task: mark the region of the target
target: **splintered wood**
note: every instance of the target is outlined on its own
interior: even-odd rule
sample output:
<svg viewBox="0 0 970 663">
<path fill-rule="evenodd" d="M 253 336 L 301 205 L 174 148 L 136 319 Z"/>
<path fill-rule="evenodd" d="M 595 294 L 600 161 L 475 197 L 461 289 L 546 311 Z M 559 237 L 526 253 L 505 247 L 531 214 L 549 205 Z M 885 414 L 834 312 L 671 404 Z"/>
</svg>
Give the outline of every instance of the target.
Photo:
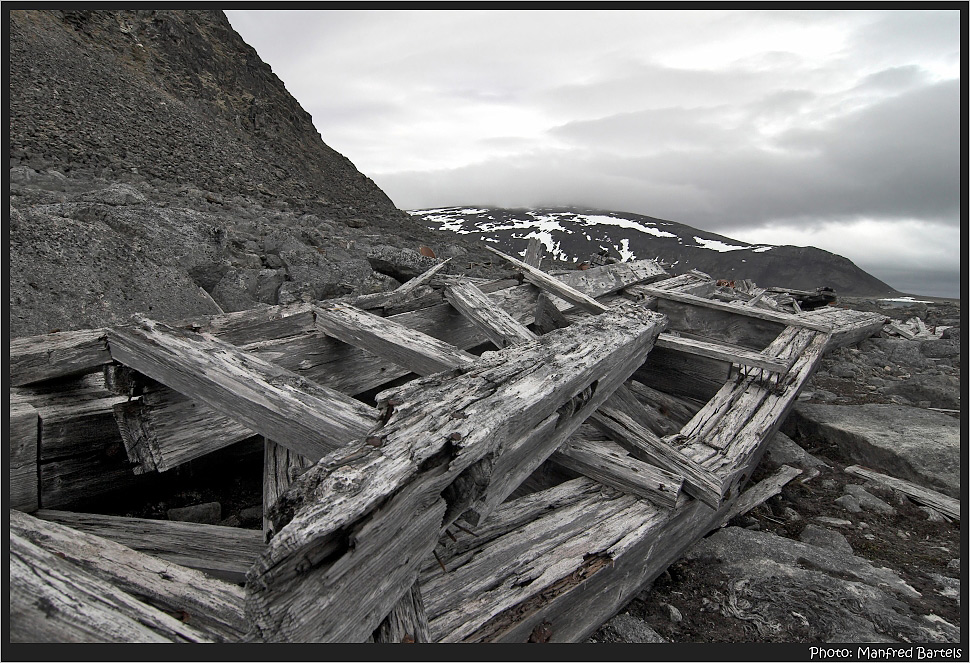
<svg viewBox="0 0 970 663">
<path fill-rule="evenodd" d="M 390 642 L 582 641 L 705 533 L 784 484 L 792 470 L 737 496 L 824 351 L 881 332 L 884 317 L 831 307 L 806 314 L 781 312 L 782 297 L 746 281 L 727 289 L 697 270 L 671 278 L 654 260 L 609 264 L 553 276 L 540 271 L 542 245 L 532 237 L 522 261 L 489 248 L 523 276 L 490 282 L 445 275 L 446 260 L 392 292 L 209 316 L 170 325 L 142 318 L 118 327 L 59 333 L 12 341 L 8 486 L 15 513 L 11 513 L 11 641 Z M 57 510 L 140 483 L 255 435 L 263 437 L 263 531 Z M 959 519 L 959 507 L 935 493 L 857 468 L 858 475 L 882 481 Z"/>
</svg>

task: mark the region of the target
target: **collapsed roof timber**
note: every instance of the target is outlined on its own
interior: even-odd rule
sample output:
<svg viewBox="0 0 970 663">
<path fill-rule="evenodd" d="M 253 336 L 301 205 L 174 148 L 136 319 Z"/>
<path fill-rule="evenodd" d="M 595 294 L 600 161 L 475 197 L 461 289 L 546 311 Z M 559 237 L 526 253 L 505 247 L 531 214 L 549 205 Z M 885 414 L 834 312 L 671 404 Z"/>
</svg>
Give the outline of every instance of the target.
<svg viewBox="0 0 970 663">
<path fill-rule="evenodd" d="M 344 301 L 270 307 L 171 326 L 142 318 L 126 326 L 17 339 L 11 342 L 11 487 L 10 564 L 11 638 L 15 641 L 458 641 L 583 640 L 699 538 L 729 517 L 746 480 L 824 352 L 880 331 L 884 317 L 829 306 L 804 313 L 780 289 L 722 288 L 698 271 L 671 278 L 653 261 L 614 264 L 552 276 L 539 270 L 539 252 L 533 246 L 524 262 L 502 255 L 524 278 L 475 283 L 441 274 L 441 265 L 396 291 Z M 52 510 L 196 459 L 256 434 L 265 437 L 263 531 Z M 123 442 L 128 457 L 107 469 L 100 449 Z M 112 419 L 108 435 L 84 435 L 86 421 Z M 352 396 L 381 388 L 373 407 Z"/>
</svg>

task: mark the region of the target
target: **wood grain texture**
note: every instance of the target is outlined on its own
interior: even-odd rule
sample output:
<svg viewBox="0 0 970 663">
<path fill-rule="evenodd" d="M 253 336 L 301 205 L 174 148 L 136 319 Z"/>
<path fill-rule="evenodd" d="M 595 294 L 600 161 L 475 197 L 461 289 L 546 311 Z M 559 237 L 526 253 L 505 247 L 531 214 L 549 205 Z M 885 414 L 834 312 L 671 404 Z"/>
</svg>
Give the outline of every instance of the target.
<svg viewBox="0 0 970 663">
<path fill-rule="evenodd" d="M 12 511 L 10 515 L 10 530 L 39 547 L 71 563 L 120 590 L 169 614 L 181 614 L 184 621 L 218 641 L 234 641 L 244 636 L 248 628 L 244 616 L 244 591 L 239 586 L 214 579 L 197 571 L 141 553 L 115 542 L 53 522 L 42 520 Z"/>
<path fill-rule="evenodd" d="M 265 540 L 269 540 L 275 532 L 272 528 L 272 523 L 267 515 L 282 494 L 284 494 L 292 482 L 313 465 L 313 461 L 270 440 L 266 439 L 264 443 L 262 510 L 263 531 Z"/>
<path fill-rule="evenodd" d="M 143 519 L 42 509 L 35 514 L 39 518 L 51 521 L 110 540 L 138 551 L 233 582 L 241 582 L 255 559 L 265 549 L 261 531 L 196 523 Z"/>
<path fill-rule="evenodd" d="M 212 637 L 137 599 L 64 559 L 41 548 L 11 531 L 9 537 L 9 625 L 12 642 L 213 642 Z"/>
<path fill-rule="evenodd" d="M 39 476 L 38 457 L 39 435 L 39 417 L 35 408 L 28 403 L 11 401 L 9 407 L 9 422 L 7 491 L 10 508 L 28 512 L 35 511 L 39 506 Z"/>
<path fill-rule="evenodd" d="M 466 281 L 461 281 L 445 288 L 445 299 L 482 331 L 497 348 L 504 348 L 514 344 L 528 342 L 535 339 L 536 335 L 510 315 L 495 305 L 487 295 L 472 284 Z"/>
<path fill-rule="evenodd" d="M 86 330 L 62 332 L 36 336 L 11 339 L 9 344 L 8 373 L 12 385 L 19 386 L 46 380 L 90 372 L 111 361 L 105 340 L 105 329 Z"/>
<path fill-rule="evenodd" d="M 782 465 L 777 472 L 745 490 L 733 504 L 721 520 L 722 527 L 732 519 L 747 512 L 771 498 L 780 493 L 783 487 L 793 479 L 802 473 L 801 469 L 786 465 Z"/>
<path fill-rule="evenodd" d="M 410 589 L 399 601 L 374 633 L 374 642 L 381 643 L 426 643 L 431 642 L 430 631 L 419 582 L 415 582 Z"/>
<path fill-rule="evenodd" d="M 846 473 L 868 480 L 877 482 L 901 492 L 909 497 L 918 504 L 930 507 L 951 518 L 960 521 L 960 501 L 938 492 L 918 485 L 909 481 L 886 475 L 858 465 L 854 465 L 844 468 Z"/>
<path fill-rule="evenodd" d="M 507 261 L 522 272 L 527 281 L 583 309 L 595 314 L 604 312 L 608 309 L 587 295 L 567 285 L 533 266 L 505 254 L 487 245 L 485 248 Z"/>
<path fill-rule="evenodd" d="M 137 326 L 111 329 L 109 333 L 109 346 L 114 359 L 218 411 L 222 411 L 249 428 L 311 458 L 318 458 L 350 440 L 365 434 L 375 425 L 377 418 L 373 409 L 334 390 L 316 384 L 216 339 L 182 331 L 166 325 L 143 319 Z"/>
</svg>

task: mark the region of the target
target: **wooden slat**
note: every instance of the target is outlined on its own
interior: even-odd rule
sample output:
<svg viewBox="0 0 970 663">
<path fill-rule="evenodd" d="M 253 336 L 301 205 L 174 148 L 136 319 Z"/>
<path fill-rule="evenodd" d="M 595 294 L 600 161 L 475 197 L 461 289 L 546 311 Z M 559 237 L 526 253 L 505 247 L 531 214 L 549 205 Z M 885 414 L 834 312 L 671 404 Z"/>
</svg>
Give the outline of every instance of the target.
<svg viewBox="0 0 970 663">
<path fill-rule="evenodd" d="M 689 421 L 703 405 L 676 397 L 654 389 L 635 380 L 630 380 L 627 384 L 628 389 L 633 393 L 638 400 L 657 409 L 662 415 L 677 423 L 681 427 Z"/>
<path fill-rule="evenodd" d="M 960 508 L 960 501 L 935 491 L 902 479 L 883 474 L 862 466 L 852 465 L 843 470 L 848 474 L 868 480 L 874 481 L 899 491 L 911 498 L 916 503 L 930 507 L 957 521 L 961 521 Z"/>
<path fill-rule="evenodd" d="M 474 356 L 450 344 L 386 318 L 382 318 L 350 306 L 340 305 L 329 307 L 319 307 L 315 309 L 316 325 L 319 330 L 342 341 L 373 353 L 421 375 L 428 375 L 468 364 L 475 360 Z"/>
<path fill-rule="evenodd" d="M 105 341 L 105 329 L 86 330 L 61 332 L 44 335 L 11 339 L 9 345 L 8 373 L 12 385 L 19 386 L 46 380 L 90 372 L 111 361 Z"/>
<path fill-rule="evenodd" d="M 403 302 L 414 297 L 420 287 L 429 284 L 432 278 L 445 268 L 452 258 L 448 258 L 427 270 L 420 275 L 407 281 L 393 291 L 360 296 L 356 298 L 351 302 L 353 306 L 363 309 L 380 308 L 388 309 L 399 305 Z"/>
<path fill-rule="evenodd" d="M 779 323 L 788 326 L 798 326 L 818 331 L 831 332 L 832 326 L 814 322 L 803 317 L 764 310 L 736 306 L 689 294 L 667 290 L 653 286 L 644 286 L 640 289 L 655 297 L 692 305 Z"/>
<path fill-rule="evenodd" d="M 114 359 L 186 395 L 230 416 L 251 429 L 310 458 L 318 458 L 349 440 L 364 435 L 375 425 L 377 418 L 373 409 L 338 392 L 315 384 L 214 338 L 206 338 L 148 320 L 142 320 L 138 326 L 109 330 L 109 346 Z"/>
<path fill-rule="evenodd" d="M 653 388 L 675 395 L 707 402 L 730 378 L 732 366 L 730 362 L 675 351 L 657 347 L 647 359 L 642 367 L 635 372 L 634 379 Z"/>
<path fill-rule="evenodd" d="M 269 440 L 265 439 L 264 446 L 262 514 L 264 540 L 268 540 L 271 535 L 275 533 L 272 529 L 272 524 L 267 515 L 279 498 L 296 478 L 312 466 L 313 461 Z"/>
<path fill-rule="evenodd" d="M 583 439 L 573 436 L 550 457 L 555 462 L 623 492 L 647 499 L 660 507 L 674 507 L 683 483 L 683 478 L 632 457 L 621 447 L 607 442 Z"/>
<path fill-rule="evenodd" d="M 540 268 L 543 250 L 543 244 L 537 237 L 531 237 L 528 241 L 524 257 L 523 262 L 530 266 L 537 268 Z"/>
<path fill-rule="evenodd" d="M 606 406 L 600 408 L 592 418 L 592 423 L 608 434 L 612 439 L 626 448 L 636 457 L 656 465 L 683 479 L 683 491 L 715 508 L 720 505 L 723 497 L 720 480 L 695 462 L 681 453 L 635 421 L 623 410 L 609 406 L 609 401 Z"/>
<path fill-rule="evenodd" d="M 781 492 L 782 488 L 793 479 L 802 473 L 801 469 L 786 465 L 782 465 L 777 472 L 744 491 L 728 510 L 721 520 L 722 527 L 732 519 L 747 512 Z"/>
<path fill-rule="evenodd" d="M 678 336 L 668 333 L 662 333 L 657 342 L 658 347 L 706 357 L 728 361 L 735 364 L 759 368 L 776 373 L 784 373 L 789 368 L 786 364 L 764 354 L 740 348 L 731 347 L 723 344 Z"/>
<path fill-rule="evenodd" d="M 146 519 L 42 509 L 35 514 L 38 518 L 62 524 L 75 529 L 107 539 L 141 552 L 233 582 L 241 582 L 255 559 L 264 548 L 263 537 L 261 531 L 196 523 Z"/>
<path fill-rule="evenodd" d="M 531 331 L 493 303 L 486 294 L 467 281 L 461 281 L 445 288 L 445 298 L 450 303 L 486 335 L 493 344 L 500 349 L 518 343 L 529 342 L 537 337 Z"/>
<path fill-rule="evenodd" d="M 54 523 L 10 511 L 10 531 L 51 553 L 76 565 L 85 571 L 123 591 L 171 614 L 183 614 L 183 621 L 221 641 L 234 641 L 244 636 L 248 629 L 244 613 L 244 592 L 239 586 L 214 579 L 197 571 L 144 554 L 110 540 Z"/>
<path fill-rule="evenodd" d="M 11 531 L 9 537 L 9 570 L 8 579 L 9 631 L 12 642 L 213 642 L 214 638 L 137 599 L 64 559 L 39 547 Z"/>
<path fill-rule="evenodd" d="M 249 575 L 250 596 L 247 613 L 252 616 L 256 636 L 266 640 L 321 641 L 363 641 L 413 583 L 420 563 L 430 554 L 442 530 L 485 490 L 493 466 L 507 444 L 564 408 L 592 411 L 610 392 L 610 386 L 599 380 L 587 402 L 572 400 L 615 367 L 642 361 L 660 330 L 663 318 L 632 304 L 616 308 L 598 318 L 543 337 L 539 341 L 488 355 L 458 374 L 441 373 L 377 395 L 388 423 L 367 441 L 343 453 L 333 453 L 301 476 L 270 513 L 277 533 Z M 307 601 L 316 606 L 312 614 L 306 614 Z M 350 527 L 354 533 L 352 541 L 345 539 Z M 616 385 L 628 376 L 618 375 Z"/>
<path fill-rule="evenodd" d="M 420 588 L 420 583 L 416 581 L 409 591 L 399 601 L 394 608 L 382 622 L 375 632 L 374 641 L 378 643 L 430 643 L 430 630 Z"/>
<path fill-rule="evenodd" d="M 39 507 L 38 460 L 39 432 L 39 419 L 36 409 L 28 403 L 11 401 L 9 407 L 9 423 L 7 492 L 10 508 L 28 512 L 34 511 Z"/>
<path fill-rule="evenodd" d="M 590 297 L 575 289 L 566 285 L 561 281 L 532 266 L 505 254 L 487 245 L 486 249 L 501 257 L 523 272 L 525 279 L 531 283 L 589 312 L 596 314 L 604 312 L 607 308 Z"/>
</svg>

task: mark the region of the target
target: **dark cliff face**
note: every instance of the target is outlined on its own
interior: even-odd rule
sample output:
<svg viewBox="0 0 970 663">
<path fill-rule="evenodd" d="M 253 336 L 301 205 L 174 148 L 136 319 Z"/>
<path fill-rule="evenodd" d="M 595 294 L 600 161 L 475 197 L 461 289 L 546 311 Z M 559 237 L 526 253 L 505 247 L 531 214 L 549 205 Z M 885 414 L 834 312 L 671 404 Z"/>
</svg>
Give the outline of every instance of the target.
<svg viewBox="0 0 970 663">
<path fill-rule="evenodd" d="M 10 11 L 10 165 L 26 165 L 38 171 L 48 167 L 123 181 L 154 180 L 191 185 L 225 195 L 240 194 L 267 201 L 282 200 L 299 209 L 341 217 L 368 214 L 404 220 L 387 196 L 346 158 L 325 145 L 307 114 L 257 54 L 231 27 L 224 15 L 217 11 Z"/>
<path fill-rule="evenodd" d="M 9 13 L 9 204 L 6 243 L 10 263 L 8 328 L 14 337 L 119 323 L 138 312 L 162 320 L 392 289 L 435 263 L 417 252 L 425 244 L 440 257 L 469 256 L 448 266 L 451 272 L 482 275 L 487 253 L 463 239 L 433 232 L 401 211 L 346 158 L 327 146 L 303 109 L 251 47 L 245 44 L 220 11 L 104 11 L 16 10 Z"/>
</svg>

